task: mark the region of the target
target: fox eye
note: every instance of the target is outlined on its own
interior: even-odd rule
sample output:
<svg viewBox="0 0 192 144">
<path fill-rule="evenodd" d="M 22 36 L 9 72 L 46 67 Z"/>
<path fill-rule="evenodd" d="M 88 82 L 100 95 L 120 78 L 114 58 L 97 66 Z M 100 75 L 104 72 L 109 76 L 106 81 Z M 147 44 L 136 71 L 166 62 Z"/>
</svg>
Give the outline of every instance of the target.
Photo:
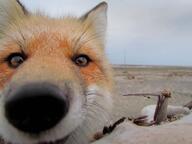
<svg viewBox="0 0 192 144">
<path fill-rule="evenodd" d="M 23 63 L 25 59 L 25 55 L 21 53 L 12 53 L 12 54 L 8 56 L 7 61 L 9 66 L 13 68 L 16 68 Z"/>
<path fill-rule="evenodd" d="M 73 58 L 74 63 L 78 66 L 83 67 L 87 66 L 91 60 L 90 59 L 87 55 L 79 55 Z"/>
</svg>

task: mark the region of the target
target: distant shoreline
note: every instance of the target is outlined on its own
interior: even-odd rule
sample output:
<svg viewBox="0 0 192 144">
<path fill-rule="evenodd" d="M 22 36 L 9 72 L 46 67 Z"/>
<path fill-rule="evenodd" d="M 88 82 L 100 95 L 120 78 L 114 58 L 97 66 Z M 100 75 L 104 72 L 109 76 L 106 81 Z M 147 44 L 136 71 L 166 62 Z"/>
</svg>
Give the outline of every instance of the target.
<svg viewBox="0 0 192 144">
<path fill-rule="evenodd" d="M 148 68 L 150 69 L 151 68 L 155 69 L 153 68 L 160 69 L 191 69 L 192 71 L 192 66 L 174 66 L 160 65 L 131 65 L 117 64 L 112 64 L 112 67 L 115 68 L 126 68 L 130 69 L 134 68 L 132 69 L 138 68 L 142 69 L 143 68 L 145 69 Z"/>
</svg>

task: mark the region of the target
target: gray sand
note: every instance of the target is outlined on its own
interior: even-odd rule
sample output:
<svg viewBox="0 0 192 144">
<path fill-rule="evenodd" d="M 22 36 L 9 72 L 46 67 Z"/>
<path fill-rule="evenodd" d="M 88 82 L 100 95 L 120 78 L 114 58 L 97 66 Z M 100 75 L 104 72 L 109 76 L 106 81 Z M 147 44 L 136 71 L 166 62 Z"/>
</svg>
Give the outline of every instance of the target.
<svg viewBox="0 0 192 144">
<path fill-rule="evenodd" d="M 120 109 L 118 108 L 123 109 L 124 113 L 122 113 L 122 116 L 135 116 L 139 114 L 141 109 L 146 105 L 152 104 L 156 104 L 158 98 L 154 97 L 149 98 L 141 97 L 130 97 L 132 96 L 124 97 L 120 95 L 131 93 L 156 93 L 161 91 L 165 89 L 169 90 L 172 94 L 172 98 L 170 98 L 169 103 L 172 105 L 183 105 L 187 103 L 192 100 L 192 68 L 178 67 L 152 67 L 126 66 L 119 66 L 114 68 L 114 72 L 116 84 L 117 88 L 119 92 L 118 104 L 116 106 L 116 110 Z"/>
</svg>

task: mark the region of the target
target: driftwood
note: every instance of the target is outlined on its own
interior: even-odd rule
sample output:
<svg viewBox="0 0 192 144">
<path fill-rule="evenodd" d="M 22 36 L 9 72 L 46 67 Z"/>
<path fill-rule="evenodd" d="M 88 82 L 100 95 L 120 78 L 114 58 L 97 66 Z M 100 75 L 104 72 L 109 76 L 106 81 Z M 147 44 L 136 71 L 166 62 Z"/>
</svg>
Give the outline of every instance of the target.
<svg viewBox="0 0 192 144">
<path fill-rule="evenodd" d="M 151 122 L 147 121 L 148 115 L 142 115 L 137 118 L 131 119 L 131 123 L 129 118 L 122 118 L 118 121 L 108 127 L 104 127 L 103 131 L 96 133 L 95 138 L 99 141 L 97 141 L 92 144 L 115 144 L 119 143 L 124 144 L 141 144 L 145 143 L 154 144 L 152 143 L 160 144 L 164 143 L 165 144 L 181 144 L 179 143 L 186 144 L 192 144 L 192 114 L 190 110 L 192 107 L 192 101 L 188 103 L 183 106 L 177 107 L 179 106 L 168 106 L 168 100 L 171 96 L 171 92 L 165 90 L 159 93 L 145 93 L 127 94 L 122 96 L 158 96 L 157 106 L 149 108 L 154 108 L 153 119 Z M 164 124 L 160 125 L 160 124 L 168 119 L 171 115 L 173 116 L 179 113 L 190 114 L 182 118 L 173 122 L 168 122 Z M 158 126 L 149 127 L 153 125 L 157 125 Z"/>
<path fill-rule="evenodd" d="M 160 124 L 163 121 L 167 120 L 167 114 L 168 102 L 168 98 L 172 97 L 171 96 L 171 92 L 170 92 L 166 90 L 161 91 L 163 92 L 155 93 L 143 93 L 127 94 L 122 96 L 146 96 L 144 97 L 151 95 L 149 96 L 154 96 L 158 97 L 158 99 L 155 110 L 153 121 L 149 122 L 151 123 L 146 123 L 147 115 L 142 115 L 142 116 L 137 118 L 133 120 L 134 123 L 139 125 L 148 126 L 156 124 Z"/>
<path fill-rule="evenodd" d="M 192 101 L 190 101 L 190 102 L 184 105 L 184 107 L 189 107 L 187 108 L 192 109 Z"/>
<path fill-rule="evenodd" d="M 91 144 L 192 144 L 192 134 L 191 136 L 192 130 L 192 114 L 190 114 L 182 119 L 174 122 L 163 125 L 157 126 L 148 127 L 138 126 L 131 123 L 127 121 L 118 126 L 110 135 L 107 135 L 101 139 Z"/>
<path fill-rule="evenodd" d="M 142 113 L 140 117 L 133 119 L 133 122 L 138 125 L 143 126 L 147 126 L 156 125 L 160 124 L 160 123 L 168 120 L 171 121 L 172 121 L 174 117 L 176 120 L 176 116 L 181 115 L 185 115 L 190 113 L 190 109 L 192 108 L 192 101 L 188 103 L 183 106 L 174 106 L 168 105 L 168 99 L 171 98 L 171 92 L 170 92 L 166 90 L 161 91 L 163 92 L 153 93 L 141 93 L 127 94 L 122 96 L 142 96 L 146 97 L 150 96 L 154 96 L 158 97 L 157 104 L 155 105 L 150 105 L 144 108 L 143 109 L 141 113 Z M 151 115 L 153 115 L 153 118 L 150 120 L 152 121 L 147 121 Z M 154 114 L 150 112 L 153 111 L 150 109 L 155 109 Z"/>
</svg>

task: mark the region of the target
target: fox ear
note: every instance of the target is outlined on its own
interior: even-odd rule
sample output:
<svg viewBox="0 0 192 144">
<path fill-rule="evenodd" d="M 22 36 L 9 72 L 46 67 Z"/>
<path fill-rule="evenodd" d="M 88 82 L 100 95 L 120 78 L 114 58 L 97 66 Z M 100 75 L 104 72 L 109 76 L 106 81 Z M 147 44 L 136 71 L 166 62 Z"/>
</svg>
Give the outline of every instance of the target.
<svg viewBox="0 0 192 144">
<path fill-rule="evenodd" d="M 28 16 L 28 12 L 25 8 L 20 2 L 19 0 L 0 0 L 0 38 L 1 36 L 7 27 L 18 20 L 19 20 L 26 16 L 27 14 Z"/>
<path fill-rule="evenodd" d="M 84 15 L 80 18 L 80 19 L 86 23 L 87 22 L 91 24 L 94 28 L 97 34 L 98 34 L 103 37 L 105 37 L 106 28 L 107 24 L 107 10 L 108 6 L 106 2 L 103 2 L 99 4 L 89 11 Z"/>
<path fill-rule="evenodd" d="M 28 15 L 29 13 L 25 7 L 20 1 L 21 0 L 16 0 L 16 1 L 18 5 L 18 7 L 19 5 L 25 15 Z"/>
</svg>

